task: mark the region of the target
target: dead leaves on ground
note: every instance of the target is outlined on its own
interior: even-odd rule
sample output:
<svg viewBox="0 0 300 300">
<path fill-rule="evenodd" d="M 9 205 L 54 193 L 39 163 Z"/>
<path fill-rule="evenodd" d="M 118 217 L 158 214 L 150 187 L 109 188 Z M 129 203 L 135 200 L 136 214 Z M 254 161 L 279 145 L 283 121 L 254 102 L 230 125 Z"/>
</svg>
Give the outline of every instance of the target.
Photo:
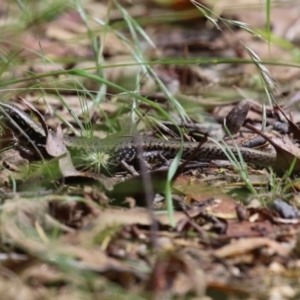
<svg viewBox="0 0 300 300">
<path fill-rule="evenodd" d="M 46 292 L 46 286 L 54 282 L 70 288 L 79 280 L 80 274 L 102 274 L 97 281 L 99 285 L 96 290 L 101 294 L 101 289 L 113 282 L 127 289 L 134 287 L 137 281 L 141 283 L 138 289 L 142 293 L 142 286 L 156 295 L 184 295 L 191 292 L 202 297 L 206 290 L 214 289 L 221 291 L 227 290 L 234 294 L 250 294 L 254 292 L 250 284 L 242 287 L 238 285 L 239 276 L 232 276 L 232 271 L 240 269 L 243 264 L 255 267 L 259 265 L 264 271 L 264 276 L 272 277 L 270 267 L 277 263 L 277 272 L 286 272 L 285 265 L 298 262 L 293 241 L 300 223 L 288 226 L 275 222 L 266 210 L 258 209 L 247 209 L 247 218 L 241 222 L 237 218 L 216 215 L 208 208 L 219 204 L 222 200 L 207 202 L 204 206 L 200 203 L 191 209 L 175 213 L 176 228 L 170 228 L 168 213 L 154 214 L 154 219 L 149 215 L 149 211 L 143 208 L 125 209 L 103 209 L 92 203 L 81 203 L 82 217 L 83 221 L 78 230 L 64 231 L 65 224 L 54 224 L 49 221 L 49 215 L 64 222 L 71 221 L 71 216 L 67 219 L 59 216 L 62 212 L 60 207 L 70 207 L 78 202 L 69 202 L 66 197 L 52 195 L 30 199 L 24 199 L 17 197 L 6 202 L 3 207 L 0 222 L 2 242 L 9 243 L 24 254 L 23 260 L 13 259 L 14 255 L 1 262 L 21 274 L 21 284 L 28 293 L 32 293 L 30 287 L 34 282 L 40 286 L 42 294 Z M 57 267 L 57 263 L 70 270 L 70 275 L 61 272 Z M 260 285 L 262 295 L 267 292 L 267 286 Z M 75 217 L 79 210 L 78 206 L 73 211 Z M 56 203 L 56 208 L 49 206 L 50 203 Z M 219 222 L 224 224 L 220 232 Z M 50 236 L 56 231 L 56 239 Z M 27 268 L 21 268 L 26 260 Z M 243 276 L 252 271 L 248 269 Z M 156 253 L 151 252 L 154 246 Z M 42 274 L 46 267 L 47 272 Z M 185 191 L 189 194 L 193 191 Z"/>
<path fill-rule="evenodd" d="M 251 288 L 240 288 L 237 282 L 238 276 L 232 276 L 232 270 L 242 270 L 246 264 L 253 273 L 258 265 L 267 272 L 276 263 L 280 273 L 287 272 L 285 266 L 298 261 L 298 243 L 294 244 L 299 228 L 299 218 L 285 222 L 277 212 L 261 208 L 241 208 L 234 199 L 223 192 L 221 188 L 211 187 L 202 181 L 177 175 L 174 178 L 174 193 L 178 201 L 177 210 L 174 214 L 175 228 L 171 228 L 169 215 L 165 212 L 157 214 L 152 209 L 152 197 L 147 209 L 142 208 L 124 209 L 103 208 L 96 204 L 99 199 L 93 192 L 82 194 L 86 198 L 79 199 L 53 195 L 29 200 L 20 198 L 5 200 L 0 222 L 1 234 L 4 243 L 11 243 L 16 250 L 29 256 L 24 258 L 30 265 L 32 255 L 38 261 L 37 265 L 43 263 L 54 272 L 53 276 L 41 278 L 29 277 L 45 286 L 55 278 L 61 278 L 60 271 L 52 267 L 62 264 L 76 273 L 102 274 L 104 285 L 108 281 L 116 283 L 125 289 L 132 289 L 137 281 L 141 283 L 139 287 L 141 292 L 143 287 L 159 296 L 168 294 L 179 295 L 190 293 L 201 296 L 211 289 L 246 295 L 253 293 Z M 153 194 L 164 191 L 168 169 L 149 172 L 147 179 L 143 174 L 120 183 L 110 185 L 110 192 L 101 177 L 80 173 L 74 169 L 71 159 L 64 160 L 67 151 L 63 141 L 63 132 L 59 127 L 57 131 L 48 131 L 46 150 L 48 154 L 58 159 L 60 170 L 66 180 L 77 179 L 82 187 L 88 180 L 102 185 L 110 197 L 106 201 L 106 206 L 111 199 L 118 196 L 133 196 L 139 206 L 146 205 L 141 201 L 148 196 L 144 188 L 145 180 L 151 181 Z M 295 156 L 300 158 L 299 151 L 288 137 L 271 139 L 257 130 L 255 131 L 271 143 L 277 152 L 277 171 L 289 166 Z M 10 268 L 17 268 L 21 261 L 12 261 L 7 255 L 5 261 Z M 76 278 L 66 277 L 60 279 L 64 285 L 71 285 Z M 297 126 L 290 121 L 295 136 L 297 136 Z M 220 262 L 229 266 L 229 270 L 220 266 Z M 56 239 L 51 237 L 52 232 L 56 232 Z M 299 171 L 297 162 L 294 171 Z M 111 204 L 122 206 L 117 201 Z M 222 279 L 215 275 L 222 273 Z M 157 252 L 154 256 L 152 252 L 154 248 Z M 37 181 L 32 181 L 33 185 L 37 185 Z M 264 286 L 264 294 L 268 288 Z M 90 195 L 91 201 L 86 201 Z M 133 260 L 137 265 L 132 265 Z"/>
<path fill-rule="evenodd" d="M 13 151 L 2 153 L 0 180 L 2 189 L 0 195 L 4 202 L 1 207 L 1 256 L 0 293 L 3 299 L 86 299 L 93 293 L 93 299 L 115 299 L 117 293 L 132 300 L 137 292 L 143 297 L 149 292 L 162 299 L 193 294 L 199 298 L 207 294 L 212 298 L 217 294 L 224 299 L 231 295 L 242 298 L 259 295 L 265 297 L 297 297 L 291 285 L 299 286 L 299 219 L 283 219 L 281 214 L 270 209 L 245 207 L 223 191 L 234 191 L 224 178 L 234 176 L 227 170 L 208 169 L 212 178 L 203 176 L 206 170 L 188 172 L 193 176 L 174 178 L 175 228 L 170 226 L 168 213 L 152 212 L 144 208 L 123 209 L 106 206 L 119 203 L 110 201 L 120 195 L 133 197 L 140 206 L 145 205 L 144 177 L 140 176 L 121 182 L 117 179 L 76 172 L 70 159 L 65 157 L 61 132 L 49 135 L 47 150 L 60 164 L 52 181 L 61 194 L 44 196 L 49 190 L 30 192 L 31 188 L 50 187 L 34 175 L 20 187 L 24 172 L 28 173 L 28 162 Z M 107 5 L 102 1 L 87 1 L 82 11 L 87 17 L 88 27 L 73 6 L 48 22 L 40 19 L 39 4 L 34 7 L 34 15 L 18 17 L 21 10 L 12 4 L 1 7 L 3 63 L 2 87 L 8 79 L 9 84 L 2 91 L 8 99 L 22 93 L 42 111 L 53 115 L 53 109 L 61 119 L 74 123 L 68 111 L 52 93 L 59 93 L 78 115 L 82 113 L 78 98 L 78 89 L 92 93 L 99 90 L 100 85 L 89 79 L 72 77 L 64 73 L 72 68 L 88 68 L 89 72 L 98 72 L 99 57 L 94 57 L 92 44 L 101 41 L 105 79 L 134 91 L 139 78 L 144 77 L 139 90 L 166 110 L 170 109 L 168 99 L 157 92 L 158 84 L 145 76 L 130 53 L 135 52 L 134 43 L 126 44 L 114 30 L 125 21 L 121 11 L 114 7 L 107 13 Z M 150 46 L 143 40 L 142 51 L 146 61 L 172 58 L 198 58 L 193 65 L 176 66 L 172 65 L 152 66 L 158 77 L 188 112 L 194 122 L 206 121 L 205 115 L 207 111 L 217 120 L 221 117 L 220 106 L 243 98 L 264 99 L 254 64 L 215 64 L 213 57 L 237 57 L 248 60 L 247 51 L 241 47 L 240 41 L 251 49 L 262 59 L 278 58 L 291 61 L 297 57 L 297 45 L 275 42 L 271 46 L 245 31 L 232 28 L 213 29 L 190 1 L 120 1 L 130 15 L 149 22 L 144 29 L 156 48 Z M 223 0 L 209 8 L 224 18 L 234 19 L 265 28 L 265 11 L 258 8 L 258 0 L 245 9 L 246 0 L 239 1 L 233 10 L 232 1 Z M 114 95 L 105 94 L 96 112 L 90 112 L 90 118 L 98 124 L 118 116 L 119 125 L 109 131 L 118 130 L 126 121 L 132 100 L 128 95 Z M 298 34 L 297 10 L 288 3 L 279 3 L 271 11 L 271 26 L 274 34 L 291 42 L 296 41 Z M 288 114 L 298 101 L 290 95 L 297 95 L 299 68 L 270 66 L 274 78 L 288 86 L 279 87 L 278 94 L 286 96 L 285 104 Z M 289 138 L 270 139 L 277 153 L 276 171 L 286 171 L 300 152 Z M 154 193 L 163 192 L 167 171 L 151 172 Z M 267 184 L 265 172 L 257 171 L 258 185 Z M 142 103 L 139 108 L 147 108 L 150 117 L 157 117 L 157 111 Z M 250 111 L 250 120 L 261 120 L 261 112 Z M 298 128 L 288 120 L 295 138 L 299 137 Z M 16 185 L 20 193 L 7 192 L 12 182 Z M 17 21 L 27 19 L 33 17 L 14 30 Z M 51 70 L 60 74 L 38 78 Z M 102 128 L 96 132 L 101 138 L 108 130 Z M 108 15 L 111 23 L 107 26 L 101 23 Z M 49 177 L 47 172 L 39 174 L 49 183 Z M 235 183 L 235 192 L 243 187 L 243 183 Z M 10 79 L 22 81 L 22 77 L 30 80 L 11 84 Z M 175 16 L 177 22 L 169 22 L 164 18 Z M 298 160 L 293 171 L 300 171 Z M 57 126 L 51 118 L 46 123 Z M 298 216 L 288 210 L 287 216 Z M 117 93 L 116 89 L 109 89 L 109 93 Z M 195 174 L 204 180 L 194 180 Z M 209 0 L 200 2 L 209 6 Z M 298 191 L 292 191 L 296 200 Z M 129 62 L 135 66 L 122 66 Z M 268 291 L 268 284 L 274 286 Z M 237 131 L 233 125 L 232 132 Z"/>
</svg>

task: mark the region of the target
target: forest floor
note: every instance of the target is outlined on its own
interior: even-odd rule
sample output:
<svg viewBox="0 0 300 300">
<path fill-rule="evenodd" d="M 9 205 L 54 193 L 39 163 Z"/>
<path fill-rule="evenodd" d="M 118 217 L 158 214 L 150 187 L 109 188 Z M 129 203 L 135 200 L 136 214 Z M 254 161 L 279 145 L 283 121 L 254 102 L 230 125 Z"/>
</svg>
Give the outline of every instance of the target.
<svg viewBox="0 0 300 300">
<path fill-rule="evenodd" d="M 300 130 L 300 50 L 300 5 L 295 1 L 278 1 L 271 6 L 258 0 L 216 1 L 161 0 L 103 1 L 16 1 L 0 0 L 0 47 L 1 101 L 15 105 L 26 114 L 6 112 L 0 104 L 1 126 L 0 183 L 1 212 L 0 217 L 0 289 L 1 299 L 39 300 L 44 299 L 267 299 L 300 299 L 300 197 L 299 190 L 300 152 L 299 148 Z M 208 140 L 227 153 L 226 159 L 195 160 L 193 154 L 183 162 L 179 153 L 171 159 L 160 150 L 149 153 L 144 148 L 135 150 L 158 156 L 163 164 L 151 164 L 145 173 L 141 163 L 110 169 L 111 153 L 90 148 L 81 159 L 84 163 L 78 165 L 68 155 L 63 141 L 65 136 L 85 136 L 88 145 L 92 137 L 99 139 L 129 137 L 146 141 L 152 138 L 176 141 L 179 148 L 187 142 L 198 143 L 200 150 Z M 247 146 L 275 158 L 272 165 L 260 166 L 259 160 L 248 163 L 241 150 L 236 155 L 229 150 Z M 47 136 L 46 146 L 38 144 L 35 129 L 29 131 L 30 123 Z"/>
</svg>

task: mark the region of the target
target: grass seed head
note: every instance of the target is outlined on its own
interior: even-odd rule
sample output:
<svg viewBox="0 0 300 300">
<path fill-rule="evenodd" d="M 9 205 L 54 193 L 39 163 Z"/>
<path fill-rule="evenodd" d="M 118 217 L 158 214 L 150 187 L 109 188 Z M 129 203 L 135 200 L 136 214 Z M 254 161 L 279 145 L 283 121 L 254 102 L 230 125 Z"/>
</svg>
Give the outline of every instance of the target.
<svg viewBox="0 0 300 300">
<path fill-rule="evenodd" d="M 109 168 L 110 155 L 103 151 L 93 149 L 85 152 L 84 155 L 82 155 L 81 159 L 86 167 L 89 168 L 93 169 L 94 172 L 99 173 L 100 173 L 101 169 L 103 169 L 108 170 Z"/>
</svg>

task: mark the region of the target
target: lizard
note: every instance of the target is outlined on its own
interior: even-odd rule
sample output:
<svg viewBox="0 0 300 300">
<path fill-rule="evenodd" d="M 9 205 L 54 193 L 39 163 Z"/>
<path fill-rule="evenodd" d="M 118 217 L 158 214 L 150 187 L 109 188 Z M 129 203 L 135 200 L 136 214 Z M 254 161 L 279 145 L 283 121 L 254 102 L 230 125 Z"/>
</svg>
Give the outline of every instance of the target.
<svg viewBox="0 0 300 300">
<path fill-rule="evenodd" d="M 179 140 L 167 140 L 138 136 L 102 139 L 70 136 L 64 136 L 64 144 L 71 153 L 79 152 L 83 155 L 92 151 L 101 151 L 108 154 L 108 157 L 112 164 L 119 165 L 122 161 L 128 164 L 135 163 L 140 153 L 143 153 L 143 158 L 147 163 L 160 158 L 173 159 L 182 148 L 182 154 L 181 159 L 186 159 L 193 155 L 193 160 L 228 160 L 228 152 L 238 158 L 241 154 L 245 162 L 264 167 L 274 166 L 276 162 L 276 153 L 271 153 L 245 147 L 239 147 L 232 145 L 221 146 L 220 144 L 209 141 L 202 144 L 195 142 L 183 142 Z M 4 102 L 0 102 L 1 114 L 6 116 L 12 127 L 12 131 L 19 136 L 21 145 L 26 146 L 33 144 L 40 149 L 46 145 L 47 134 L 42 126 L 30 118 L 28 114 L 21 110 L 18 106 Z"/>
</svg>

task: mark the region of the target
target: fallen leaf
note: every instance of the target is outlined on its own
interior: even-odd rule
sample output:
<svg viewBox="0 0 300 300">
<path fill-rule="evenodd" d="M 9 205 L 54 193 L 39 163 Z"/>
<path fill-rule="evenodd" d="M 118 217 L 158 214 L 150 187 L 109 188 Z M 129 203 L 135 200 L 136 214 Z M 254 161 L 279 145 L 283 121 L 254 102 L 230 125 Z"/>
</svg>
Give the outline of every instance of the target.
<svg viewBox="0 0 300 300">
<path fill-rule="evenodd" d="M 290 250 L 283 246 L 279 243 L 268 238 L 263 237 L 259 237 L 257 238 L 252 238 L 242 239 L 238 241 L 234 242 L 219 249 L 214 251 L 214 253 L 213 253 L 216 257 L 221 258 L 231 257 L 243 254 L 254 250 L 260 248 L 264 247 L 268 247 L 270 248 L 276 253 L 283 256 L 287 256 L 290 252 Z"/>
<path fill-rule="evenodd" d="M 295 166 L 294 164 L 293 172 L 300 172 L 300 150 L 286 135 L 281 138 L 271 138 L 253 126 L 248 123 L 245 127 L 250 129 L 264 138 L 275 148 L 276 152 L 276 160 L 272 167 L 275 171 L 279 173 L 283 173 L 287 171 L 291 166 L 296 158 Z"/>
<path fill-rule="evenodd" d="M 224 126 L 226 126 L 229 131 L 232 135 L 238 133 L 243 125 L 249 111 L 252 105 L 251 101 L 245 100 L 241 100 L 243 101 L 238 102 L 226 116 Z M 226 130 L 225 128 L 225 132 L 227 132 Z"/>
<path fill-rule="evenodd" d="M 190 292 L 195 292 L 199 296 L 203 296 L 206 286 L 206 282 L 205 278 L 204 273 L 200 272 L 196 272 L 194 267 L 193 262 L 189 257 L 184 255 L 176 254 L 176 252 L 171 252 L 160 256 L 155 263 L 149 278 L 147 285 L 147 289 L 157 295 L 168 290 L 172 290 L 174 294 L 180 295 L 184 295 Z M 158 299 L 162 297 L 157 297 Z"/>
<path fill-rule="evenodd" d="M 237 204 L 235 200 L 228 195 L 222 192 L 222 190 L 216 187 L 212 187 L 201 181 L 196 179 L 191 181 L 189 177 L 181 176 L 175 180 L 173 187 L 176 191 L 187 196 L 189 203 L 185 203 L 189 205 L 195 204 L 196 205 L 201 205 L 201 203 L 205 203 L 205 211 L 211 215 L 225 219 L 236 219 L 237 217 L 236 208 Z M 208 204 L 207 200 L 212 200 Z"/>
<path fill-rule="evenodd" d="M 46 146 L 45 148 L 48 154 L 54 157 L 58 157 L 59 166 L 61 172 L 64 177 L 77 175 L 79 173 L 75 168 L 72 161 L 71 156 L 64 143 L 64 139 L 62 130 L 60 126 L 59 125 L 56 132 L 51 131 L 51 133 L 49 130 L 46 142 Z"/>
<path fill-rule="evenodd" d="M 108 208 L 104 209 L 100 215 L 93 223 L 93 228 L 88 232 L 81 232 L 82 239 L 89 243 L 89 242 L 94 240 L 94 237 L 99 235 L 105 228 L 113 226 L 118 226 L 138 224 L 139 225 L 150 226 L 152 223 L 151 217 L 148 209 L 137 207 L 132 209 Z M 162 225 L 170 226 L 170 220 L 168 212 L 161 212 L 158 214 L 150 214 L 154 216 L 154 220 L 158 222 Z M 175 223 L 179 223 L 182 220 L 187 218 L 186 214 L 182 212 L 174 211 L 174 217 Z M 187 212 L 191 218 L 195 216 L 199 213 L 200 210 L 194 209 Z"/>
</svg>

